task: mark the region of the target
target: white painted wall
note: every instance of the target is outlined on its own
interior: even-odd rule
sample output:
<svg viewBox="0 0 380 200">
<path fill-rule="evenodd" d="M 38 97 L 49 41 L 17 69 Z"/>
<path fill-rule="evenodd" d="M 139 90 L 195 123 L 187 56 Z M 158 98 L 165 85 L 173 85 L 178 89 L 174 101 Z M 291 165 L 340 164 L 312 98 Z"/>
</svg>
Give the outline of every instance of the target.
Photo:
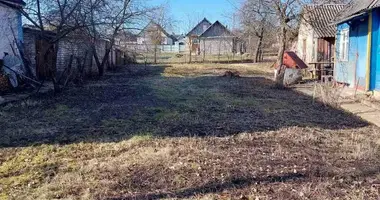
<svg viewBox="0 0 380 200">
<path fill-rule="evenodd" d="M 20 41 L 21 43 L 23 37 L 22 32 L 22 28 L 21 13 L 20 13 L 16 10 L 6 6 L 0 3 L 0 57 L 1 59 L 4 55 L 4 51 L 10 54 L 11 55 L 15 55 L 13 52 L 12 47 L 13 47 L 16 52 L 16 54 L 18 56 L 18 52 L 16 44 L 16 40 Z M 13 29 L 13 34 L 12 32 Z"/>
<path fill-rule="evenodd" d="M 315 62 L 316 60 L 317 48 L 317 44 L 318 40 L 314 37 L 314 31 L 310 24 L 307 24 L 307 23 L 303 21 L 300 26 L 298 39 L 296 51 L 297 55 L 307 64 L 311 62 Z M 303 49 L 304 41 L 306 41 L 306 53 L 304 53 Z"/>
</svg>

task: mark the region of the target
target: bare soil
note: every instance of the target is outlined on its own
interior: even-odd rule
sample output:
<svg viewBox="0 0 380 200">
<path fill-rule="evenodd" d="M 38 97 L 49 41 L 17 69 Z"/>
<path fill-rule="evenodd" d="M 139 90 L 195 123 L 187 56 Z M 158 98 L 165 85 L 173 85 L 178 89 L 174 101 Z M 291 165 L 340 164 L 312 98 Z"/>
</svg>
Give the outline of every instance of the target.
<svg viewBox="0 0 380 200">
<path fill-rule="evenodd" d="M 0 108 L 0 199 L 240 199 L 378 199 L 380 183 L 380 129 L 342 110 L 326 106 L 290 89 L 276 89 L 268 77 L 270 70 L 267 66 L 235 65 L 201 65 L 143 66 L 139 65 L 126 67 L 117 72 L 107 74 L 102 80 L 90 82 L 82 87 L 72 88 L 56 96 L 49 94 L 5 106 Z M 226 71 L 238 71 L 241 78 L 222 77 Z"/>
</svg>

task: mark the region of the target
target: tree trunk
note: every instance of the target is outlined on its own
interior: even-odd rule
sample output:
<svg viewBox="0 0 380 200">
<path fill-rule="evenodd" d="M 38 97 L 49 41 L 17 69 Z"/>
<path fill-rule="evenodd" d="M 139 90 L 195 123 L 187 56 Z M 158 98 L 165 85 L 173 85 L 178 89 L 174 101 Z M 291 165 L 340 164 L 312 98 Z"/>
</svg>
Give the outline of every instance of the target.
<svg viewBox="0 0 380 200">
<path fill-rule="evenodd" d="M 95 60 L 96 64 L 98 68 L 99 75 L 100 77 L 104 75 L 104 67 L 107 62 L 109 58 L 109 55 L 113 46 L 113 41 L 110 42 L 112 42 L 110 46 L 111 47 L 106 48 L 105 54 L 101 62 L 100 61 L 99 57 L 98 57 L 95 44 L 92 44 L 93 53 Z"/>
<path fill-rule="evenodd" d="M 254 63 L 256 63 L 260 61 L 261 57 L 262 50 L 262 46 L 264 35 L 264 27 L 262 26 L 259 32 L 256 32 L 256 36 L 258 37 L 258 41 L 255 51 Z"/>
<path fill-rule="evenodd" d="M 192 61 L 192 39 L 193 38 L 189 37 L 189 63 L 193 62 Z"/>
<path fill-rule="evenodd" d="M 205 47 L 206 43 L 205 45 L 205 40 L 203 40 L 203 64 L 205 61 L 205 57 L 206 51 L 205 53 L 206 49 L 206 45 Z"/>
<path fill-rule="evenodd" d="M 154 48 L 154 63 L 157 64 L 157 46 L 155 43 Z"/>
<path fill-rule="evenodd" d="M 283 58 L 286 46 L 286 24 L 282 24 L 281 26 L 280 35 L 280 45 L 277 58 L 277 74 L 275 78 L 276 84 L 277 85 L 281 87 L 284 87 L 284 77 L 285 69 L 283 66 Z"/>
<path fill-rule="evenodd" d="M 277 64 L 280 66 L 284 65 L 283 64 L 283 56 L 285 51 L 286 45 L 286 29 L 285 25 L 282 25 L 280 35 L 280 45 L 277 58 Z"/>
<path fill-rule="evenodd" d="M 255 62 L 253 63 L 256 63 L 260 61 L 261 55 L 260 53 L 262 49 L 262 45 L 263 37 L 259 37 L 258 43 L 255 50 L 255 56 L 253 61 Z"/>
<path fill-rule="evenodd" d="M 97 66 L 99 75 L 100 77 L 104 75 L 104 65 L 101 63 L 97 54 L 96 47 L 94 43 L 92 46 L 92 47 L 94 59 Z"/>
</svg>

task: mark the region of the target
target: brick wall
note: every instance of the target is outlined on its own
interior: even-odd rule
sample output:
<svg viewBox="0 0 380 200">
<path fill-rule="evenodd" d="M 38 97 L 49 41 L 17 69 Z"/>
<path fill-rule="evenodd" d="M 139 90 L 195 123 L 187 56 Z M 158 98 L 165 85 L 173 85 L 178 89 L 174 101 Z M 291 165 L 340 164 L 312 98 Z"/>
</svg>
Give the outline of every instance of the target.
<svg viewBox="0 0 380 200">
<path fill-rule="evenodd" d="M 97 66 L 92 52 L 90 40 L 87 38 L 78 38 L 68 37 L 61 40 L 58 45 L 58 50 L 57 54 L 56 67 L 58 75 L 63 72 L 64 72 L 68 65 L 69 64 L 71 55 L 74 57 L 72 65 L 72 69 L 77 69 L 77 58 L 85 62 L 85 74 L 93 74 L 98 72 Z M 31 67 L 34 74 L 36 75 L 36 63 L 37 53 L 36 44 L 38 37 L 38 31 L 25 31 L 24 36 L 24 44 L 25 54 L 27 58 L 31 63 Z M 106 52 L 106 46 L 108 42 L 105 40 L 100 40 L 96 42 L 96 48 L 99 59 L 102 60 Z M 115 47 L 110 53 L 108 60 L 108 63 L 112 65 L 116 63 L 117 57 L 116 59 Z M 86 60 L 83 59 L 86 57 Z"/>
<path fill-rule="evenodd" d="M 23 43 L 24 47 L 24 52 L 26 59 L 30 62 L 31 66 L 30 67 L 34 76 L 36 76 L 36 39 L 35 34 L 34 34 L 30 32 L 24 32 L 24 39 Z"/>
</svg>

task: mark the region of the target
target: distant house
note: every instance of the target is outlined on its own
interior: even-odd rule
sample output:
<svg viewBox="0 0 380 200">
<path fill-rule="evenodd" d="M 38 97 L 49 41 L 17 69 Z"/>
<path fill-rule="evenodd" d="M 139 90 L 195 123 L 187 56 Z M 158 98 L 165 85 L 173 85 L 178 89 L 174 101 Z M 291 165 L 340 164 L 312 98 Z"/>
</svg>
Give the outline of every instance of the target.
<svg viewBox="0 0 380 200">
<path fill-rule="evenodd" d="M 303 12 L 304 14 L 301 20 L 298 39 L 297 46 L 297 53 L 300 58 L 306 63 L 317 62 L 321 62 L 323 61 L 330 62 L 334 59 L 335 39 L 336 27 L 330 23 L 343 8 L 345 6 L 341 4 L 321 4 L 319 5 L 308 5 L 303 8 Z"/>
<path fill-rule="evenodd" d="M 158 45 L 172 45 L 174 44 L 176 39 L 165 30 L 158 24 L 152 21 L 137 35 L 137 44 L 142 45 L 152 45 L 156 43 L 158 43 Z"/>
<path fill-rule="evenodd" d="M 193 29 L 186 34 L 186 39 L 189 51 L 191 47 L 191 51 L 193 52 L 197 52 L 199 53 L 201 52 L 200 47 L 200 35 L 206 31 L 212 24 L 210 21 L 205 18 L 199 22 Z"/>
<path fill-rule="evenodd" d="M 132 33 L 128 31 L 120 31 L 116 37 L 115 40 L 115 44 L 122 47 L 125 47 L 129 45 L 133 45 L 137 44 L 137 40 L 138 36 L 137 35 Z"/>
<path fill-rule="evenodd" d="M 229 30 L 222 24 L 218 21 L 212 24 L 210 21 L 205 18 L 197 24 L 186 36 L 187 44 L 190 49 L 197 54 L 201 54 L 201 53 L 213 55 L 231 53 L 236 53 L 236 50 L 238 38 Z"/>
<path fill-rule="evenodd" d="M 336 17 L 335 22 L 337 25 L 336 39 L 337 38 L 335 78 L 338 82 L 347 84 L 351 87 L 356 87 L 363 90 L 380 91 L 380 0 L 354 0 L 344 8 L 340 14 Z"/>
<path fill-rule="evenodd" d="M 174 35 L 173 33 L 173 35 L 175 38 L 175 45 L 185 45 L 186 43 L 186 37 L 183 35 Z"/>
<path fill-rule="evenodd" d="M 21 44 L 23 40 L 22 20 L 22 16 L 19 10 L 25 6 L 25 2 L 21 0 L 0 0 L 0 22 L 1 20 L 0 27 L 0 58 L 3 58 L 3 53 L 7 53 L 11 55 L 18 55 L 17 43 Z"/>
<path fill-rule="evenodd" d="M 201 51 L 205 53 L 206 54 L 212 54 L 210 55 L 220 54 L 235 53 L 236 51 L 237 37 L 218 21 L 215 22 L 215 23 L 210 26 L 207 30 L 202 33 L 199 37 L 201 41 Z"/>
</svg>

